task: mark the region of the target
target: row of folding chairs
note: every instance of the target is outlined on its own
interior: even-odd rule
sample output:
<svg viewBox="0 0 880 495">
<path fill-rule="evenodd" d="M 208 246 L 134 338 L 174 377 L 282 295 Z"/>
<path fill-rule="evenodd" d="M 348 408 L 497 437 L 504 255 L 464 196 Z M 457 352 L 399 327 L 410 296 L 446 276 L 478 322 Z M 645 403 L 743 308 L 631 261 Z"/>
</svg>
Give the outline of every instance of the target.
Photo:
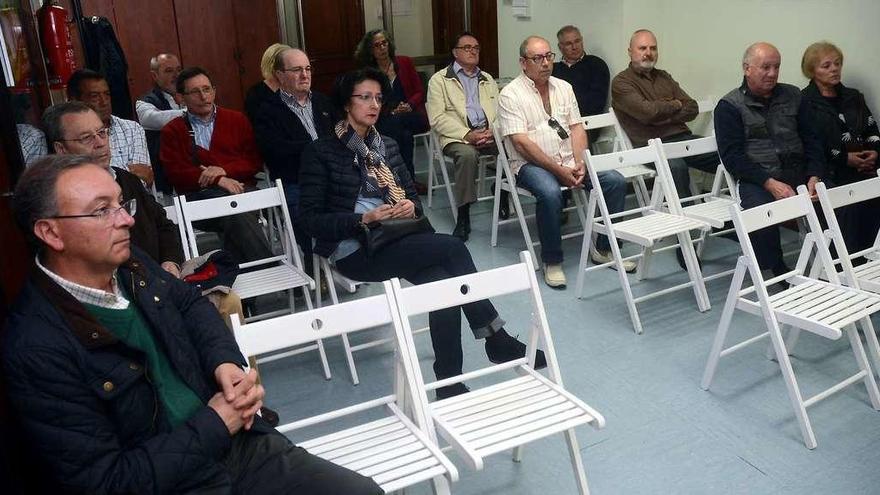
<svg viewBox="0 0 880 495">
<path fill-rule="evenodd" d="M 261 355 L 330 338 L 390 326 L 394 353 L 385 389 L 390 393 L 352 405 L 337 405 L 337 409 L 279 426 L 279 431 L 290 432 L 321 424 L 324 435 L 296 442 L 314 454 L 373 478 L 388 493 L 421 483 L 429 482 L 435 493 L 450 493 L 449 484 L 458 480 L 458 471 L 443 451 L 452 448 L 470 469 L 483 470 L 486 457 L 512 449 L 514 461 L 522 460 L 524 444 L 559 433 L 565 436 L 579 494 L 588 494 L 588 485 L 575 428 L 587 424 L 600 429 L 606 422 L 601 414 L 565 389 L 532 262 L 527 252 L 522 252 L 518 264 L 421 285 L 403 288 L 397 278 L 383 283 L 384 293 L 291 315 L 243 324 L 234 318 L 234 334 L 244 355 Z M 430 312 L 515 293 L 528 298 L 532 317 L 528 335 L 526 356 L 500 365 L 494 365 L 435 382 L 426 381 L 421 371 L 410 320 Z M 451 398 L 429 403 L 427 394 L 436 388 L 465 381 L 491 384 Z M 546 376 L 534 369 L 537 348 L 542 347 L 547 360 Z M 441 448 L 440 439 L 448 446 Z"/>
</svg>

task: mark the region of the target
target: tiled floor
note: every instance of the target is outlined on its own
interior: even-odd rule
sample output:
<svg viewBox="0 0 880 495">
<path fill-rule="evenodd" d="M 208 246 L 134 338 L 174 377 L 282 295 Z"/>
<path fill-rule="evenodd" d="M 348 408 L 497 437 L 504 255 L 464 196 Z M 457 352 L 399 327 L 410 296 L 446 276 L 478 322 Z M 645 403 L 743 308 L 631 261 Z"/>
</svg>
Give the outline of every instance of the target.
<svg viewBox="0 0 880 495">
<path fill-rule="evenodd" d="M 593 494 L 743 494 L 880 493 L 880 413 L 872 410 L 863 386 L 853 386 L 809 410 L 819 445 L 813 452 L 805 448 L 776 363 L 764 357 L 764 346 L 758 345 L 723 359 L 710 392 L 702 391 L 699 383 L 731 278 L 727 277 L 708 284 L 712 310 L 699 314 L 691 291 L 683 291 L 640 304 L 644 335 L 633 333 L 616 274 L 607 269 L 589 274 L 587 298 L 576 300 L 573 289 L 581 240 L 565 241 L 565 270 L 571 286 L 563 292 L 541 286 L 565 383 L 568 389 L 604 414 L 608 426 L 599 432 L 583 426 L 578 437 Z M 362 384 L 352 386 L 339 341 L 326 343 L 334 378 L 324 381 L 314 352 L 261 366 L 270 406 L 278 410 L 284 422 L 387 393 L 390 351 L 378 347 L 356 356 Z M 562 435 L 528 445 L 522 464 L 513 463 L 506 454 L 490 458 L 484 471 L 472 473 L 453 455 L 463 476 L 451 489 L 457 494 L 575 494 L 575 485 Z M 850 374 L 856 365 L 845 339 L 835 342 L 804 334 L 792 359 L 803 390 L 808 396 Z M 499 247 L 489 247 L 491 204 L 485 202 L 472 209 L 472 235 L 468 245 L 479 269 L 515 263 L 523 244 L 515 224 L 502 228 Z M 717 238 L 706 248 L 704 270 L 710 274 L 733 266 L 738 245 Z M 511 333 L 523 332 L 528 316 L 524 299 L 506 298 L 495 302 Z M 668 284 L 685 278 L 671 251 L 655 256 L 652 284 Z M 486 363 L 484 351 L 464 328 L 465 369 Z M 442 195 L 429 213 L 438 232 L 451 232 L 451 215 Z M 737 314 L 732 335 L 745 336 L 762 326 L 758 318 Z M 418 336 L 423 372 L 432 377 L 429 338 Z M 361 288 L 357 297 L 382 290 L 375 286 Z M 420 486 L 407 493 L 430 493 L 428 486 Z"/>
</svg>

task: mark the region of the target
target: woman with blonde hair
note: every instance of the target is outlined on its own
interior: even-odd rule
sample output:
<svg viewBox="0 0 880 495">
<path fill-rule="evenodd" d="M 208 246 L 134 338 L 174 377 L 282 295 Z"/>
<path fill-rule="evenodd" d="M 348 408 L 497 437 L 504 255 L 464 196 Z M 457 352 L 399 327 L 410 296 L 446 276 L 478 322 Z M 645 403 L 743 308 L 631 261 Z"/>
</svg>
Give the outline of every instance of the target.
<svg viewBox="0 0 880 495">
<path fill-rule="evenodd" d="M 802 59 L 802 73 L 811 81 L 802 91 L 803 98 L 811 106 L 816 134 L 822 139 L 830 179 L 836 185 L 848 184 L 872 177 L 876 177 L 878 165 L 877 160 L 880 149 L 880 132 L 862 93 L 842 84 L 843 52 L 836 46 L 826 40 L 811 44 L 806 50 Z M 864 249 L 872 245 L 880 227 L 880 201 L 875 200 L 858 204 L 838 211 L 838 218 L 847 246 L 851 252 Z"/>
<path fill-rule="evenodd" d="M 277 55 L 286 50 L 291 49 L 289 45 L 278 43 L 274 43 L 265 50 L 262 56 L 260 64 L 261 72 L 263 79 L 248 90 L 245 100 L 245 109 L 246 113 L 253 124 L 257 110 L 263 102 L 269 99 L 278 91 L 280 84 L 275 75 L 274 66 Z"/>
</svg>

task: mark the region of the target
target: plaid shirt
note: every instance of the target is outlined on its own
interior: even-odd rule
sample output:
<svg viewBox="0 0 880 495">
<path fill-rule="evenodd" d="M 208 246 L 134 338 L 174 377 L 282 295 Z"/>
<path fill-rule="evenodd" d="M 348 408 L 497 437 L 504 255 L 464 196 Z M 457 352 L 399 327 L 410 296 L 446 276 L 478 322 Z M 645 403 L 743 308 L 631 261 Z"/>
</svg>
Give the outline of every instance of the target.
<svg viewBox="0 0 880 495">
<path fill-rule="evenodd" d="M 313 111 L 311 93 L 310 93 L 304 105 L 300 105 L 295 96 L 286 92 L 282 89 L 279 89 L 279 96 L 289 109 L 295 113 L 313 140 L 318 138 L 313 118 Z"/>
<path fill-rule="evenodd" d="M 115 271 L 111 279 L 112 293 L 84 286 L 63 278 L 43 266 L 40 262 L 39 257 L 36 257 L 36 264 L 43 272 L 80 302 L 108 309 L 124 309 L 128 308 L 130 302 L 123 295 L 119 288 Z"/>
<path fill-rule="evenodd" d="M 16 126 L 22 153 L 26 165 L 29 165 L 38 159 L 48 154 L 46 138 L 43 132 L 37 127 L 27 124 L 17 124 Z"/>
<path fill-rule="evenodd" d="M 131 163 L 151 165 L 150 159 L 147 147 L 145 133 L 143 127 L 136 122 L 119 118 L 111 115 L 110 133 L 111 161 L 110 165 L 128 171 Z"/>
</svg>

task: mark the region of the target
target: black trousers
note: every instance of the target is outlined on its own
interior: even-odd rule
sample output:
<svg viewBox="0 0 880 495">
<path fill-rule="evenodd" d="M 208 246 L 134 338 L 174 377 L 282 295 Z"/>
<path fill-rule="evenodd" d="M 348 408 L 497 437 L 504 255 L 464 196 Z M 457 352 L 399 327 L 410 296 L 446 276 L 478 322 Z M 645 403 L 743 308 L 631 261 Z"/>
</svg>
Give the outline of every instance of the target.
<svg viewBox="0 0 880 495">
<path fill-rule="evenodd" d="M 418 112 L 413 111 L 399 114 L 382 113 L 377 123 L 377 128 L 382 135 L 386 135 L 394 139 L 398 144 L 400 153 L 411 176 L 414 181 L 416 180 L 413 159 L 414 152 L 413 135 L 426 132 L 430 129 L 426 116 Z"/>
<path fill-rule="evenodd" d="M 421 233 L 404 237 L 387 246 L 369 258 L 362 249 L 336 262 L 336 267 L 343 275 L 357 280 L 377 282 L 396 277 L 402 278 L 414 284 L 426 283 L 477 272 L 468 249 L 461 240 L 450 235 L 435 233 Z M 429 325 L 435 357 L 434 370 L 438 379 L 461 374 L 463 361 L 461 342 L 461 312 L 463 311 L 476 338 L 485 338 L 501 328 L 504 323 L 489 300 L 481 300 L 461 306 L 436 311 L 429 313 Z"/>
<path fill-rule="evenodd" d="M 214 472 L 206 478 L 213 480 L 206 486 L 184 488 L 183 493 L 190 495 L 226 495 L 250 493 L 266 495 L 274 494 L 285 495 L 371 495 L 384 493 L 380 487 L 371 479 L 313 455 L 294 445 L 284 436 L 278 432 L 260 433 L 241 431 L 233 437 L 231 449 L 224 459 L 210 468 Z"/>
</svg>

